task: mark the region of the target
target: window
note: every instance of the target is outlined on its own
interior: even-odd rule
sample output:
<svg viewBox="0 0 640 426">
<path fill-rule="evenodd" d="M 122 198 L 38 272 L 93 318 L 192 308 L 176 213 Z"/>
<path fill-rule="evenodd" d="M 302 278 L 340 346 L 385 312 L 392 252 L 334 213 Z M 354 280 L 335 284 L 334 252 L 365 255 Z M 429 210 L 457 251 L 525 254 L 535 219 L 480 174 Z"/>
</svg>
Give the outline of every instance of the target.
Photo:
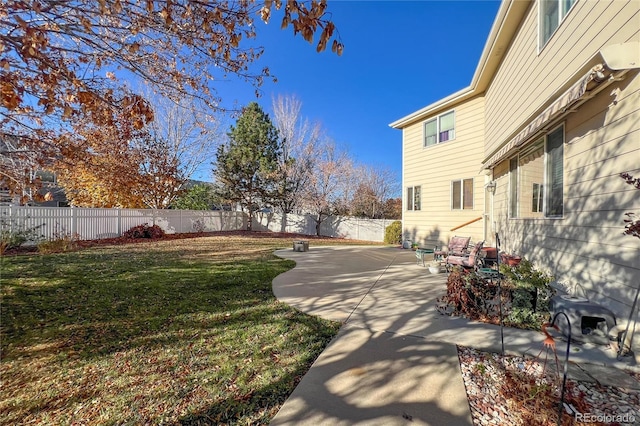
<svg viewBox="0 0 640 426">
<path fill-rule="evenodd" d="M 424 124 L 424 147 L 426 147 L 451 140 L 455 139 L 455 115 L 453 110 L 428 121 Z"/>
<path fill-rule="evenodd" d="M 544 47 L 553 34 L 576 1 L 577 0 L 539 0 L 539 46 L 541 50 Z"/>
<path fill-rule="evenodd" d="M 425 147 L 430 146 L 437 144 L 437 119 L 433 119 L 426 123 L 424 128 L 425 130 L 425 136 L 424 145 Z"/>
<path fill-rule="evenodd" d="M 562 126 L 530 145 L 517 156 L 510 160 L 510 188 L 509 217 L 533 218 L 552 217 L 563 217 L 563 160 L 564 130 Z"/>
<path fill-rule="evenodd" d="M 510 159 L 510 174 L 509 178 L 510 184 L 509 210 L 509 218 L 518 217 L 517 189 L 518 181 L 518 157 Z"/>
<path fill-rule="evenodd" d="M 407 187 L 407 203 L 406 210 L 421 210 L 421 187 L 419 186 Z"/>
<path fill-rule="evenodd" d="M 532 194 L 533 198 L 532 199 L 532 212 L 535 213 L 542 212 L 543 190 L 543 185 L 538 183 L 533 183 Z"/>
<path fill-rule="evenodd" d="M 451 196 L 451 207 L 453 210 L 466 209 L 473 209 L 473 178 L 468 179 L 452 181 Z"/>
<path fill-rule="evenodd" d="M 548 135 L 546 152 L 547 156 L 546 169 L 546 175 L 547 188 L 545 202 L 545 208 L 544 212 L 547 217 L 561 217 L 563 214 L 563 163 L 564 137 L 563 128 L 561 127 Z"/>
<path fill-rule="evenodd" d="M 36 177 L 40 178 L 41 182 L 44 184 L 49 184 L 56 185 L 57 183 L 57 177 L 54 173 L 46 171 L 40 171 L 36 172 Z"/>
</svg>

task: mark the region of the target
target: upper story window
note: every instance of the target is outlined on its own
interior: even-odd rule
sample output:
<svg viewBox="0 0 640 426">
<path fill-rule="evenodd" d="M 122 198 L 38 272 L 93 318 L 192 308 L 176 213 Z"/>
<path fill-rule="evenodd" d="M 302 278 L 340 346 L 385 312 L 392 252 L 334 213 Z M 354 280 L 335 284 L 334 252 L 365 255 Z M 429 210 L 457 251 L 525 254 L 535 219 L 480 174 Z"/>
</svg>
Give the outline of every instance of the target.
<svg viewBox="0 0 640 426">
<path fill-rule="evenodd" d="M 539 0 L 539 48 L 542 49 L 551 37 L 573 5 L 578 0 Z"/>
<path fill-rule="evenodd" d="M 413 186 L 407 188 L 407 203 L 406 210 L 421 210 L 421 186 Z"/>
<path fill-rule="evenodd" d="M 424 147 L 426 147 L 451 140 L 455 139 L 455 115 L 453 110 L 440 115 L 424 123 Z"/>
</svg>

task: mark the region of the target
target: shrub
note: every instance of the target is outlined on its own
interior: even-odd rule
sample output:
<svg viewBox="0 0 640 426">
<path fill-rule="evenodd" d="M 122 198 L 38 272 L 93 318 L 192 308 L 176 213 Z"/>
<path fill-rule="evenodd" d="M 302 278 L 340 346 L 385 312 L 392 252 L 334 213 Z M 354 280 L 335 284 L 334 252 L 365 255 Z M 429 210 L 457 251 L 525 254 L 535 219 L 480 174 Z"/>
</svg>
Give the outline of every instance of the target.
<svg viewBox="0 0 640 426">
<path fill-rule="evenodd" d="M 401 244 L 402 236 L 402 221 L 395 221 L 385 228 L 385 232 L 384 241 L 387 244 Z"/>
<path fill-rule="evenodd" d="M 25 221 L 12 218 L 4 217 L 0 219 L 0 254 L 4 254 L 8 250 L 17 248 L 28 242 L 36 243 L 42 240 L 44 236 L 38 232 L 46 224 L 42 224 L 31 227 L 27 226 L 24 222 Z"/>
<path fill-rule="evenodd" d="M 512 267 L 505 265 L 500 265 L 502 291 L 501 295 L 503 319 L 505 325 L 519 328 L 539 330 L 541 325 L 549 316 L 549 302 L 555 291 L 550 285 L 553 277 L 536 269 L 530 261 L 523 258 L 519 265 Z M 499 304 L 497 282 L 484 279 L 475 272 L 455 267 L 449 275 L 447 282 L 447 294 L 438 300 L 437 308 L 442 314 L 461 316 L 472 319 L 493 323 L 499 323 Z"/>
<path fill-rule="evenodd" d="M 194 232 L 201 234 L 205 232 L 206 228 L 206 226 L 203 219 L 196 219 L 198 220 L 194 221 L 192 225 Z"/>
<path fill-rule="evenodd" d="M 512 326 L 531 329 L 538 329 L 548 316 L 550 307 L 550 300 L 556 292 L 550 285 L 554 277 L 535 268 L 532 262 L 524 257 L 517 266 L 500 265 L 500 272 L 504 275 L 503 286 L 510 291 L 511 299 L 511 307 L 507 317 L 506 323 Z"/>
<path fill-rule="evenodd" d="M 123 234 L 123 237 L 129 239 L 140 239 L 145 238 L 149 239 L 162 238 L 166 233 L 157 225 L 149 226 L 147 222 L 144 224 L 135 226 L 131 228 Z"/>
<path fill-rule="evenodd" d="M 76 233 L 67 232 L 64 228 L 60 231 L 56 231 L 52 239 L 40 242 L 37 246 L 40 253 L 48 254 L 49 253 L 58 253 L 72 251 L 76 250 L 78 247 L 78 243 L 80 236 Z"/>
<path fill-rule="evenodd" d="M 485 280 L 475 272 L 456 266 L 450 273 L 447 280 L 447 294 L 438 300 L 438 308 L 441 313 L 452 315 L 461 316 L 475 320 L 480 320 L 488 322 L 496 322 L 500 320 L 496 315 L 493 302 L 496 298 L 497 294 L 497 284 Z"/>
</svg>

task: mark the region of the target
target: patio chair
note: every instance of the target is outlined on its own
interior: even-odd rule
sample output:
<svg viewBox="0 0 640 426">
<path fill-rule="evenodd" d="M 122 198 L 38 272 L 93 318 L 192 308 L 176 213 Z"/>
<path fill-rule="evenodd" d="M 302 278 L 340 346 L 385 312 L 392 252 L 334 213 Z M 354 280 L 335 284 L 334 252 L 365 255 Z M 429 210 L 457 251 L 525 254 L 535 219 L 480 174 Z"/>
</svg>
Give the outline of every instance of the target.
<svg viewBox="0 0 640 426">
<path fill-rule="evenodd" d="M 448 246 L 448 250 L 436 250 L 434 254 L 434 258 L 439 258 L 441 259 L 450 255 L 455 255 L 459 256 L 468 254 L 468 248 L 471 238 L 469 237 L 453 236 L 449 242 Z"/>
<path fill-rule="evenodd" d="M 453 265 L 458 265 L 464 268 L 471 268 L 476 269 L 483 266 L 483 263 L 481 253 L 484 241 L 479 241 L 481 242 L 476 243 L 470 252 L 457 255 L 449 254 L 446 259 L 445 268 L 446 266 L 447 271 L 450 271 Z"/>
</svg>

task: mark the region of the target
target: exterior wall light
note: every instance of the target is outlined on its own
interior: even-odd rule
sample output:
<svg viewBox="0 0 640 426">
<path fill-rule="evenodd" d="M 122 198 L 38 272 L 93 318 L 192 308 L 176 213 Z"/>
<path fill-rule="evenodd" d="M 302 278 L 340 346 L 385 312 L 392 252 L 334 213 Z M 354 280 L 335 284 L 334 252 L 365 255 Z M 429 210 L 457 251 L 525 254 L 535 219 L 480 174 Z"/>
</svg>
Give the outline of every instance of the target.
<svg viewBox="0 0 640 426">
<path fill-rule="evenodd" d="M 493 180 L 485 184 L 485 188 L 489 193 L 494 194 L 495 194 L 496 189 L 497 185 L 495 180 Z"/>
</svg>

